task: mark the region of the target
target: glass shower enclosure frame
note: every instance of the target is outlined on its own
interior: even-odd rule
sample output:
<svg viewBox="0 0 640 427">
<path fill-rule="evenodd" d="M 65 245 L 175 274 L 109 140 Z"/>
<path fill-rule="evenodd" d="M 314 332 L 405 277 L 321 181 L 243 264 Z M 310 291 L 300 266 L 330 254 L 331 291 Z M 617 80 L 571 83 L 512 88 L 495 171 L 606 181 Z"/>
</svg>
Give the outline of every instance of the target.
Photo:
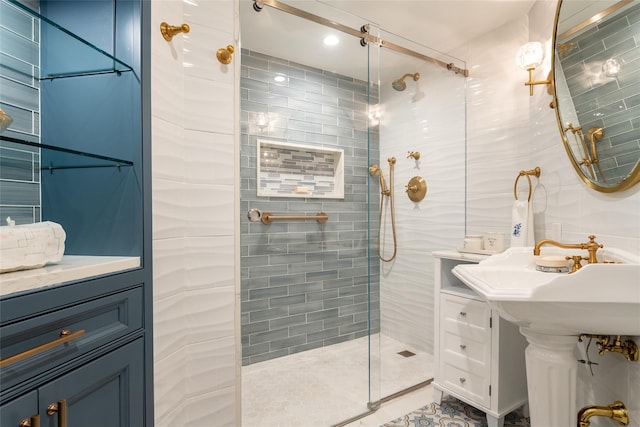
<svg viewBox="0 0 640 427">
<path fill-rule="evenodd" d="M 263 2 L 263 11 L 241 12 L 241 213 L 242 287 L 243 407 L 266 393 L 256 392 L 278 368 L 266 369 L 282 361 L 291 368 L 306 354 L 324 354 L 302 364 L 301 381 L 312 383 L 311 375 L 332 359 L 335 365 L 325 377 L 333 394 L 347 393 L 337 401 L 359 401 L 342 412 L 316 394 L 315 403 L 336 414 L 329 424 L 335 425 L 378 408 L 380 402 L 411 388 L 428 384 L 433 373 L 429 359 L 433 354 L 433 295 L 425 290 L 432 286 L 433 271 L 430 251 L 445 248 L 464 235 L 464 160 L 464 106 L 464 80 L 448 69 L 423 58 L 430 54 L 452 62 L 456 60 L 382 30 L 378 25 L 320 2 L 305 2 L 305 12 L 349 28 L 349 32 L 339 31 L 342 42 L 358 45 L 358 53 L 335 50 L 325 56 L 316 50 L 321 65 L 304 63 L 297 52 L 318 47 L 295 43 L 296 29 L 286 38 L 288 29 L 299 28 L 300 17 L 264 6 L 282 3 L 271 0 Z M 454 141 L 453 157 L 442 162 L 456 185 L 447 184 L 443 191 L 435 187 L 436 198 L 427 202 L 445 206 L 444 217 L 429 214 L 425 203 L 407 204 L 404 190 L 406 174 L 429 174 L 432 159 L 408 159 L 408 150 L 443 156 L 430 150 Z M 397 219 L 398 255 L 391 263 L 380 262 L 377 240 L 379 227 L 382 250 L 388 252 L 391 238 L 389 201 L 382 195 L 380 181 L 369 174 L 369 166 L 377 164 L 390 185 L 390 157 L 396 157 L 397 166 L 394 193 Z M 448 113 L 460 115 L 461 121 L 449 135 L 443 135 L 439 126 L 420 116 L 442 107 L 447 96 L 454 106 L 445 106 Z M 429 80 L 407 82 L 406 92 L 394 90 L 391 84 L 400 72 L 386 63 L 397 63 L 398 69 L 423 73 Z M 307 20 L 304 33 L 337 33 L 333 27 Z M 397 369 L 399 365 L 419 359 L 415 354 L 427 354 L 412 374 Z M 418 53 L 418 57 L 381 47 L 381 39 Z M 272 376 L 279 378 L 274 394 L 297 386 L 284 384 L 289 372 Z M 257 37 L 242 29 L 264 21 L 271 27 L 255 30 Z M 255 373 L 262 385 L 252 386 L 244 381 Z M 425 106 L 424 99 L 435 90 L 438 101 Z M 336 197 L 334 185 L 344 185 L 344 198 Z M 279 34 L 285 49 L 268 39 Z M 381 332 L 395 336 L 390 345 L 381 336 Z M 406 225 L 424 220 L 425 225 L 412 229 Z M 385 380 L 391 377 L 406 377 L 406 383 Z M 359 350 L 347 347 L 356 342 L 365 343 Z M 411 272 L 406 263 L 422 264 Z M 397 304 L 410 308 L 401 314 Z M 384 214 L 380 225 L 378 219 L 381 206 Z M 414 237 L 429 236 L 422 243 Z M 316 217 L 326 215 L 324 223 Z"/>
</svg>

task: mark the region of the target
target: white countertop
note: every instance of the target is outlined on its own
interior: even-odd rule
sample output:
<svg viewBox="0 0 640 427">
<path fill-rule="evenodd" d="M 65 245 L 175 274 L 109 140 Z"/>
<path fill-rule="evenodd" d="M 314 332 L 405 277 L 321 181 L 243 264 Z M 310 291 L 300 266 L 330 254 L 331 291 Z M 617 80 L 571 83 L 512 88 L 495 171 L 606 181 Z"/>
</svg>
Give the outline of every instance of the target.
<svg viewBox="0 0 640 427">
<path fill-rule="evenodd" d="M 438 251 L 433 251 L 432 255 L 437 258 L 453 259 L 458 260 L 465 260 L 477 262 L 487 259 L 491 254 L 480 254 L 464 252 L 460 252 L 456 250 L 440 250 Z"/>
<path fill-rule="evenodd" d="M 99 256 L 87 256 L 73 255 L 65 257 L 58 263 L 46 265 L 45 267 L 5 273 L 0 274 L 0 296 L 37 289 L 62 283 L 121 271 L 140 267 L 140 257 Z"/>
</svg>

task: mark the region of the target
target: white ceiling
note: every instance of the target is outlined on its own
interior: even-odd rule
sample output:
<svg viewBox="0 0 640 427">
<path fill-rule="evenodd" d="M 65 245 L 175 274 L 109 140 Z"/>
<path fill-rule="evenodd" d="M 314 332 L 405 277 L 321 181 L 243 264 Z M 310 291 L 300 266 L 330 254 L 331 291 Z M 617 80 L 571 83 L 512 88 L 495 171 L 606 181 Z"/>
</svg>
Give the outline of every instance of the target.
<svg viewBox="0 0 640 427">
<path fill-rule="evenodd" d="M 384 39 L 447 62 L 453 62 L 450 57 L 442 56 L 437 52 L 451 52 L 468 41 L 504 24 L 509 21 L 527 14 L 535 0 L 396 0 L 376 1 L 354 0 L 280 0 L 282 2 L 355 29 L 367 23 L 377 24 L 386 31 L 380 35 Z M 358 38 L 331 30 L 326 27 L 265 6 L 259 14 L 253 10 L 253 0 L 240 0 L 241 47 L 350 76 L 366 79 L 366 49 L 361 47 Z M 417 60 L 395 52 L 385 54 L 379 61 L 382 76 L 413 71 Z M 341 44 L 330 49 L 322 45 L 321 39 L 330 31 L 340 36 Z M 456 66 L 465 66 L 461 61 L 455 61 Z"/>
</svg>

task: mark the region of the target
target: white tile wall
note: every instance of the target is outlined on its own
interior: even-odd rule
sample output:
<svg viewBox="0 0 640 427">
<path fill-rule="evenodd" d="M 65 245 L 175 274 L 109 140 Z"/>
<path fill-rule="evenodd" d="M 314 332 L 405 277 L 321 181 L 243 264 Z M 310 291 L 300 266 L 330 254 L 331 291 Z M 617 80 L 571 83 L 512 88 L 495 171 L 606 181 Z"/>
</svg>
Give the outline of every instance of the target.
<svg viewBox="0 0 640 427">
<path fill-rule="evenodd" d="M 618 194 L 605 194 L 589 189 L 577 176 L 567 157 L 559 135 L 554 112 L 548 106 L 550 99 L 543 86 L 536 87 L 534 96 L 530 97 L 524 83 L 528 74 L 515 65 L 514 56 L 518 48 L 528 40 L 537 40 L 550 43 L 556 7 L 556 1 L 536 1 L 529 14 L 471 42 L 467 48 L 472 81 L 467 100 L 468 122 L 468 191 L 467 216 L 468 232 L 497 231 L 509 232 L 510 218 L 510 207 L 513 201 L 513 184 L 519 170 L 540 166 L 542 172 L 539 180 L 533 178 L 535 185 L 533 204 L 537 239 L 551 238 L 552 223 L 562 223 L 562 240 L 573 242 L 584 241 L 589 234 L 595 234 L 600 242 L 608 246 L 618 246 L 638 253 L 640 245 L 640 187 Z M 640 366 L 628 362 L 617 355 L 600 356 L 593 350 L 590 359 L 600 365 L 594 367 L 594 376 L 586 369 L 579 369 L 578 407 L 590 404 L 608 404 L 619 398 L 628 406 L 633 425 L 638 426 L 640 383 L 628 380 L 640 376 Z M 545 79 L 551 64 L 548 57 L 535 75 L 536 80 Z"/>
<path fill-rule="evenodd" d="M 233 318 L 235 291 L 236 258 L 229 249 L 235 246 L 236 223 L 234 178 L 227 167 L 238 158 L 234 148 L 235 122 L 232 100 L 236 100 L 234 72 L 213 60 L 216 50 L 236 40 L 237 5 L 230 1 L 152 1 L 152 29 L 164 20 L 175 25 L 184 21 L 193 26 L 188 43 L 194 48 L 186 58 L 195 67 L 183 68 L 183 37 L 178 36 L 169 44 L 156 33 L 152 34 L 153 136 L 153 180 L 156 426 L 207 425 L 207 420 L 216 419 L 216 425 L 239 425 L 237 323 Z M 640 252 L 640 186 L 619 194 L 601 194 L 589 189 L 578 179 L 565 155 L 543 87 L 537 87 L 533 98 L 523 84 L 527 74 L 515 66 L 513 57 L 519 46 L 530 39 L 549 40 L 556 1 L 538 0 L 529 14 L 463 46 L 455 55 L 466 59 L 472 75 L 467 80 L 467 121 L 468 161 L 467 232 L 509 231 L 513 184 L 519 170 L 540 166 L 543 171 L 533 196 L 537 238 L 548 237 L 553 223 L 563 224 L 563 240 L 579 241 L 592 232 L 604 243 Z M 424 174 L 432 192 L 416 212 L 399 203 L 399 222 L 444 221 L 449 226 L 429 231 L 429 238 L 437 248 L 456 246 L 451 237 L 462 238 L 464 233 L 446 213 L 456 211 L 444 201 L 439 207 L 428 204 L 438 191 L 447 192 L 448 180 L 462 179 L 457 170 L 437 172 L 439 166 L 462 155 L 453 151 L 449 160 L 446 137 L 440 137 L 441 146 L 423 159 L 417 171 L 402 154 L 439 142 L 407 138 L 389 154 L 398 156 L 397 181 L 400 186 L 413 174 Z M 592 357 L 603 367 L 593 378 L 581 369 L 580 404 L 609 402 L 614 396 L 626 402 L 634 420 L 640 419 L 640 366 L 618 362 L 614 355 Z M 414 235 L 402 228 L 403 262 L 416 259 L 420 266 L 410 279 L 418 284 L 422 277 L 433 276 L 427 266 L 428 253 L 419 252 L 427 226 L 421 224 Z M 419 115 L 430 122 L 449 125 L 452 131 L 458 129 L 457 115 L 449 111 L 437 112 L 437 108 Z M 210 216 L 184 212 L 185 205 L 210 210 Z M 428 289 L 407 289 L 407 294 L 422 293 L 418 298 L 427 297 Z M 398 301 L 392 310 L 400 314 L 408 305 Z M 416 330 L 398 325 L 397 329 L 411 336 Z M 535 77 L 544 78 L 549 65 L 543 65 Z M 199 333 L 181 333 L 196 325 Z"/>
<path fill-rule="evenodd" d="M 417 83 L 408 77 L 406 91 L 399 92 L 392 89 L 390 84 L 381 86 L 381 106 L 383 110 L 380 127 L 381 143 L 379 163 L 389 186 L 389 166 L 386 158 L 396 157 L 394 194 L 397 247 L 397 258 L 390 263 L 381 263 L 381 332 L 416 349 L 433 353 L 433 299 L 433 270 L 432 251 L 453 247 L 464 238 L 464 181 L 465 135 L 464 120 L 465 78 L 441 67 L 416 61 L 416 68 L 405 71 L 422 74 Z M 427 194 L 423 201 L 414 204 L 407 196 L 405 187 L 413 176 L 422 176 L 427 184 Z M 383 234 L 385 258 L 389 258 L 393 249 L 388 210 L 385 210 L 387 226 Z M 418 161 L 407 157 L 409 151 L 420 152 L 421 156 Z M 389 82 L 398 77 L 382 76 L 382 82 Z M 381 51 L 382 60 L 390 60 L 387 51 Z M 377 215 L 378 206 L 371 206 L 372 215 Z M 442 58 L 448 63 L 454 58 Z M 426 377 L 433 372 L 425 372 Z"/>
<path fill-rule="evenodd" d="M 162 1 L 152 2 L 152 29 L 156 29 L 163 20 L 175 26 L 185 22 L 191 26 L 190 34 L 177 34 L 169 44 L 157 32 L 152 34 L 152 174 L 153 196 L 155 420 L 157 426 L 177 427 L 195 425 L 231 426 L 239 424 L 237 341 L 235 312 L 236 288 L 236 191 L 235 187 L 236 163 L 235 133 L 237 118 L 234 109 L 236 65 L 220 65 L 215 56 L 216 49 L 230 45 L 237 46 L 234 21 L 236 1 L 193 0 L 188 2 Z"/>
</svg>

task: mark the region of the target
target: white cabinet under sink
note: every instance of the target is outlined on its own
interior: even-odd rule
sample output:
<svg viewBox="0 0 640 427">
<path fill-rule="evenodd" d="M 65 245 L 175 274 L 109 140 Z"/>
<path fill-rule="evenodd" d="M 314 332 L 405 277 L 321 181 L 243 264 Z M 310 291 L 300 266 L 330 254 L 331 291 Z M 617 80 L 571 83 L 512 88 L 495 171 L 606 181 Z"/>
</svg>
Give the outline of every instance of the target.
<svg viewBox="0 0 640 427">
<path fill-rule="evenodd" d="M 503 427 L 505 415 L 527 403 L 526 373 L 524 352 L 527 345 L 526 339 L 520 334 L 517 326 L 501 318 L 484 300 L 452 274 L 451 270 L 458 264 L 477 263 L 487 257 L 482 255 L 465 254 L 454 251 L 439 251 L 433 253 L 435 264 L 435 368 L 434 385 L 436 401 L 440 402 L 445 393 L 486 412 L 489 427 Z"/>
</svg>

